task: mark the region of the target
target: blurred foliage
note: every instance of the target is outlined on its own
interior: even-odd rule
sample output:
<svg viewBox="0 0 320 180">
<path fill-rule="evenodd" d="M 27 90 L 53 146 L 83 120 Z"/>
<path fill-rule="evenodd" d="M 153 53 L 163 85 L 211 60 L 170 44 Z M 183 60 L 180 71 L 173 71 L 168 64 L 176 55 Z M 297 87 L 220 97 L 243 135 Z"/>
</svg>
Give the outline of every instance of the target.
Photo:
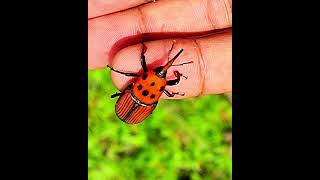
<svg viewBox="0 0 320 180">
<path fill-rule="evenodd" d="M 181 100 L 160 100 L 158 105 L 153 114 L 143 122 L 133 126 L 127 125 L 118 119 L 114 112 L 114 108 L 117 98 L 111 100 L 110 95 L 118 91 L 111 82 L 109 70 L 102 70 L 88 71 L 88 75 L 89 79 L 88 86 L 89 95 L 88 100 L 88 124 L 89 128 L 88 135 L 89 140 L 88 145 L 88 162 L 89 180 L 128 179 L 212 179 L 221 180 L 232 179 L 232 157 L 231 153 L 232 135 L 232 106 L 223 95 L 213 95 Z"/>
</svg>

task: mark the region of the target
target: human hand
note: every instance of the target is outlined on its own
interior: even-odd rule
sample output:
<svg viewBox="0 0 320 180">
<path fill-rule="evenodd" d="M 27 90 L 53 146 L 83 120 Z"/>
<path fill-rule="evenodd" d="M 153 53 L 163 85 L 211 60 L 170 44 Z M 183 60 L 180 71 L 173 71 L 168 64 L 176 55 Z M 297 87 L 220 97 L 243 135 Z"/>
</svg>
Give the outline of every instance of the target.
<svg viewBox="0 0 320 180">
<path fill-rule="evenodd" d="M 231 1 L 225 0 L 195 0 L 191 1 L 179 0 L 163 0 L 154 2 L 143 0 L 105 0 L 101 1 L 93 0 L 89 0 L 88 35 L 88 61 L 89 69 L 95 69 L 104 68 L 108 65 L 122 71 L 129 72 L 137 72 L 141 71 L 140 56 L 142 46 L 139 42 L 144 41 L 148 49 L 145 55 L 149 69 L 165 64 L 167 61 L 167 55 L 172 43 L 173 38 L 176 42 L 171 55 L 175 55 L 180 49 L 184 49 L 183 53 L 176 60 L 175 64 L 191 61 L 195 63 L 179 66 L 175 66 L 170 68 L 168 72 L 168 79 L 174 78 L 173 71 L 177 70 L 187 76 L 187 80 L 182 78 L 179 84 L 168 88 L 171 91 L 185 93 L 185 96 L 176 96 L 173 98 L 184 98 L 208 94 L 215 94 L 228 92 L 232 91 L 232 23 L 232 8 Z M 131 78 L 112 72 L 112 80 L 118 89 L 123 89 L 127 85 Z M 228 29 L 230 29 L 223 32 L 213 33 L 218 30 Z"/>
</svg>

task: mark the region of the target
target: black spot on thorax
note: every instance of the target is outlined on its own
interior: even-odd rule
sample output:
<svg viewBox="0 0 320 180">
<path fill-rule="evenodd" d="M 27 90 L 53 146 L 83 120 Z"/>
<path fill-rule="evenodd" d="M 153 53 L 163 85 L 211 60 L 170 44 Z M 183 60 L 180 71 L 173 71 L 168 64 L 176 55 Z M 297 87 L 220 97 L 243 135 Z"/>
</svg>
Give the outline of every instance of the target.
<svg viewBox="0 0 320 180">
<path fill-rule="evenodd" d="M 155 82 L 153 82 L 152 81 L 151 86 L 154 86 L 155 84 Z"/>
<path fill-rule="evenodd" d="M 143 96 L 147 96 L 149 93 L 149 91 L 148 90 L 144 90 L 142 93 Z"/>
</svg>

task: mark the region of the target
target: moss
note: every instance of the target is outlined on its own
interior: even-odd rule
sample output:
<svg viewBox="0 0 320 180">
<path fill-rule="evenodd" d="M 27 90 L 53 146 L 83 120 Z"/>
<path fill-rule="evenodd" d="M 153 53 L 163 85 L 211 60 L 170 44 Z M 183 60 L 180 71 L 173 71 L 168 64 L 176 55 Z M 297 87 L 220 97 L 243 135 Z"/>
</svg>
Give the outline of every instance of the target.
<svg viewBox="0 0 320 180">
<path fill-rule="evenodd" d="M 232 107 L 226 98 L 221 95 L 213 95 L 181 100 L 161 100 L 153 114 L 141 124 L 134 126 L 129 126 L 117 119 L 114 110 L 116 99 L 111 99 L 110 95 L 118 91 L 113 85 L 110 78 L 108 70 L 97 70 L 88 72 L 89 79 L 88 88 L 89 93 L 88 104 L 89 113 L 88 120 L 89 129 L 88 133 L 89 141 L 88 167 L 89 175 L 89 179 L 176 179 L 231 179 L 232 173 L 232 161 L 230 153 L 230 148 L 232 144 L 226 136 L 231 137 L 232 127 Z"/>
</svg>

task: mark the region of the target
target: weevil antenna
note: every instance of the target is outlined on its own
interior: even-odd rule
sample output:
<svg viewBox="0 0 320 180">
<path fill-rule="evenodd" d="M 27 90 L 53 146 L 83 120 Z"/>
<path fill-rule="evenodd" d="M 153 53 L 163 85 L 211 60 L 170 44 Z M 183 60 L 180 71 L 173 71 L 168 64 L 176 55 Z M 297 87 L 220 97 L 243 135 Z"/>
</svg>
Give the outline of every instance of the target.
<svg viewBox="0 0 320 180">
<path fill-rule="evenodd" d="M 181 64 L 171 65 L 174 66 L 179 66 L 187 64 L 190 64 L 194 62 L 192 61 L 188 62 L 182 63 Z"/>
<path fill-rule="evenodd" d="M 183 49 L 181 49 L 171 60 L 167 62 L 167 63 L 163 68 L 161 72 L 161 73 L 165 74 L 170 67 L 171 67 L 173 63 L 183 51 Z"/>
</svg>

